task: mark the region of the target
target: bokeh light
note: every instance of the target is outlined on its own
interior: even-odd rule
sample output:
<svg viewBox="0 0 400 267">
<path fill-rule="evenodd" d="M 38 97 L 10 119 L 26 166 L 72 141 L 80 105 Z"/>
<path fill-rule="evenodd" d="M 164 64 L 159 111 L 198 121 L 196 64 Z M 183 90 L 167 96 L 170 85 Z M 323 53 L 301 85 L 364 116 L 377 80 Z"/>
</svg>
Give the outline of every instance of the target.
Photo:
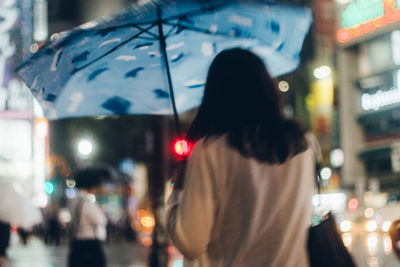
<svg viewBox="0 0 400 267">
<path fill-rule="evenodd" d="M 325 167 L 321 169 L 320 174 L 321 178 L 324 180 L 329 180 L 332 175 L 332 171 L 329 167 Z"/>
<path fill-rule="evenodd" d="M 358 206 L 359 206 L 359 202 L 357 198 L 351 198 L 348 202 L 348 209 L 351 211 L 353 211 L 357 210 Z"/>
<path fill-rule="evenodd" d="M 155 221 L 153 217 L 149 216 L 145 216 L 140 219 L 140 221 L 142 226 L 147 228 L 151 228 L 155 226 Z"/>
<path fill-rule="evenodd" d="M 54 191 L 54 186 L 52 182 L 48 181 L 46 183 L 45 181 L 44 188 L 45 192 L 48 194 L 52 194 Z"/>
<path fill-rule="evenodd" d="M 289 86 L 288 82 L 284 81 L 280 81 L 278 85 L 278 88 L 281 90 L 279 91 L 286 92 L 289 90 Z"/>
<path fill-rule="evenodd" d="M 371 220 L 367 222 L 365 228 L 367 232 L 373 232 L 377 230 L 377 223 L 375 221 Z"/>
<path fill-rule="evenodd" d="M 35 132 L 38 137 L 42 137 L 43 138 L 47 136 L 48 132 L 48 123 L 47 119 L 43 118 L 38 118 L 36 119 L 35 120 Z"/>
<path fill-rule="evenodd" d="M 76 185 L 76 181 L 72 179 L 66 179 L 66 186 L 69 188 L 74 188 Z"/>
<path fill-rule="evenodd" d="M 353 240 L 352 234 L 350 233 L 346 233 L 342 234 L 342 239 L 345 246 L 349 248 L 348 249 L 351 247 Z"/>
<path fill-rule="evenodd" d="M 391 224 L 391 223 L 390 221 L 386 221 L 384 222 L 383 222 L 381 227 L 383 232 L 388 232 L 390 228 Z"/>
<path fill-rule="evenodd" d="M 323 65 L 325 66 L 321 66 L 315 69 L 314 69 L 313 73 L 314 77 L 318 79 L 322 79 L 327 78 L 331 76 L 332 72 L 331 68 L 329 66 Z"/>
<path fill-rule="evenodd" d="M 348 232 L 350 231 L 352 227 L 352 223 L 348 220 L 345 220 L 340 223 L 340 228 L 342 232 Z"/>
<path fill-rule="evenodd" d="M 335 148 L 337 149 L 332 150 L 330 154 L 330 158 L 331 164 L 333 167 L 337 168 L 342 166 L 344 162 L 344 155 L 343 151 L 339 148 Z"/>
<path fill-rule="evenodd" d="M 78 144 L 78 152 L 83 156 L 87 156 L 91 154 L 93 150 L 93 146 L 92 142 L 86 139 L 82 139 L 84 140 L 80 140 Z"/>
<path fill-rule="evenodd" d="M 384 238 L 383 243 L 384 247 L 384 251 L 386 255 L 388 255 L 392 253 L 392 244 L 390 236 L 386 235 Z"/>
<path fill-rule="evenodd" d="M 182 156 L 186 157 L 189 156 L 193 148 L 193 144 L 188 141 L 189 140 L 183 139 L 178 139 L 173 142 L 173 153 L 178 156 Z"/>
<path fill-rule="evenodd" d="M 374 214 L 374 209 L 372 208 L 367 208 L 364 212 L 365 217 L 367 218 L 371 218 Z"/>
</svg>

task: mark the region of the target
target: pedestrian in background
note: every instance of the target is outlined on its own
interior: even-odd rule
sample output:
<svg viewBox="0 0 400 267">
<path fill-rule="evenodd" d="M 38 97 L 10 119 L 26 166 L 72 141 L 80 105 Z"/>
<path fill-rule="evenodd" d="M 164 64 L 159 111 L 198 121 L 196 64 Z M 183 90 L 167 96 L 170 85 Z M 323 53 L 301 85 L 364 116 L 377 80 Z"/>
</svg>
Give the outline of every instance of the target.
<svg viewBox="0 0 400 267">
<path fill-rule="evenodd" d="M 202 103 L 187 135 L 189 140 L 197 143 L 189 158 L 184 176 L 175 177 L 175 187 L 169 199 L 166 217 L 167 223 L 167 231 L 175 245 L 183 254 L 186 260 L 192 260 L 195 266 L 246 266 L 303 267 L 309 265 L 306 246 L 312 210 L 311 199 L 315 186 L 315 155 L 312 148 L 312 137 L 295 121 L 285 118 L 283 112 L 279 93 L 273 80 L 268 73 L 261 59 L 249 51 L 237 48 L 223 51 L 216 56 L 209 69 Z"/>
<path fill-rule="evenodd" d="M 105 214 L 97 203 L 95 194 L 97 193 L 100 187 L 102 180 L 101 174 L 97 171 L 83 170 L 76 175 L 76 185 L 79 190 L 77 195 L 73 200 L 71 204 L 71 212 L 72 218 L 71 235 L 70 252 L 68 262 L 68 267 L 102 267 L 106 266 L 106 259 L 103 247 L 102 242 L 106 240 L 106 228 L 107 220 Z"/>
<path fill-rule="evenodd" d="M 28 242 L 29 234 L 30 236 L 30 231 L 21 227 L 18 227 L 18 234 L 23 245 L 26 246 Z"/>
<path fill-rule="evenodd" d="M 5 267 L 7 262 L 7 258 L 6 251 L 9 245 L 11 229 L 10 228 L 10 224 L 5 222 L 0 221 L 0 267 Z"/>
<path fill-rule="evenodd" d="M 46 220 L 45 239 L 45 244 L 48 245 L 54 245 L 58 246 L 60 243 L 61 239 L 62 227 L 61 223 L 59 219 L 59 207 L 57 204 L 53 203 L 49 208 L 48 212 L 46 215 Z"/>
</svg>

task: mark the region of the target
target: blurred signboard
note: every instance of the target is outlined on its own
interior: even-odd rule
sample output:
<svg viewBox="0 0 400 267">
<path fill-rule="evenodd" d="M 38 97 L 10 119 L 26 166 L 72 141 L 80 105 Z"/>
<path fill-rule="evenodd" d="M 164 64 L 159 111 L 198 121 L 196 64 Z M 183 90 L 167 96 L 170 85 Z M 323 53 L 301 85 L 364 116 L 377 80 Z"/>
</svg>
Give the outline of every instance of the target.
<svg viewBox="0 0 400 267">
<path fill-rule="evenodd" d="M 22 120 L 0 120 L 0 158 L 8 160 L 21 159 L 30 159 L 32 156 L 32 126 L 30 121 Z"/>
<path fill-rule="evenodd" d="M 11 77 L 11 69 L 10 71 L 11 58 L 16 52 L 16 46 L 11 37 L 11 31 L 16 23 L 18 19 L 18 15 L 19 11 L 16 5 L 16 1 L 0 1 L 0 13 L 1 17 L 0 24 L 0 88 L 4 89 L 8 88 L 8 84 Z"/>
<path fill-rule="evenodd" d="M 312 203 L 314 207 L 314 211 L 317 215 L 319 212 L 317 211 L 330 210 L 337 213 L 339 213 L 345 211 L 346 207 L 346 201 L 347 199 L 345 194 L 340 192 L 340 193 L 318 194 L 314 195 L 312 198 Z"/>
<path fill-rule="evenodd" d="M 7 109 L 16 110 L 29 110 L 31 107 L 31 95 L 28 89 L 14 77 L 13 70 L 22 62 L 25 57 L 29 55 L 29 46 L 31 43 L 32 11 L 31 0 L 9 0 L 5 1 L 0 1 L 0 112 Z"/>
<path fill-rule="evenodd" d="M 326 78 L 317 80 L 312 82 L 310 94 L 308 96 L 306 101 L 307 107 L 310 113 L 310 117 L 311 131 L 315 134 L 318 139 L 321 146 L 322 151 L 323 155 L 323 163 L 329 163 L 329 154 L 331 150 L 332 146 L 333 130 L 332 132 L 333 114 L 333 80 L 331 76 Z"/>
<path fill-rule="evenodd" d="M 400 172 L 400 143 L 393 143 L 391 149 L 391 159 L 392 171 L 396 173 L 396 172 Z"/>
<path fill-rule="evenodd" d="M 5 120 L 0 120 L 0 170 L 1 168 L 0 178 L 7 180 L 21 180 L 29 178 L 32 176 L 33 165 L 32 156 L 33 157 L 32 126 L 29 120 L 13 120 L 7 119 Z"/>
<path fill-rule="evenodd" d="M 349 41 L 354 38 L 368 33 L 392 23 L 400 20 L 400 7 L 396 0 L 357 0 L 349 3 L 341 14 L 342 20 L 342 28 L 337 31 L 337 40 L 342 43 Z"/>
<path fill-rule="evenodd" d="M 335 27 L 335 10 L 334 1 L 332 0 L 316 0 L 315 3 L 315 20 L 317 33 L 321 34 L 322 35 L 330 35 L 334 33 Z"/>
</svg>

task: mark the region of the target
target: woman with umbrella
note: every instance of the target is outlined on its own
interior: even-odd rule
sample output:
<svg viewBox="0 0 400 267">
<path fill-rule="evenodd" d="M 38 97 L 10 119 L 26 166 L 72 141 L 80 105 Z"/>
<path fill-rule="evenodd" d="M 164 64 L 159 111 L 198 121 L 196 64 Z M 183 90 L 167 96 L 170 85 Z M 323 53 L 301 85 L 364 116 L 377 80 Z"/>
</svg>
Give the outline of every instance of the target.
<svg viewBox="0 0 400 267">
<path fill-rule="evenodd" d="M 183 253 L 186 259 L 195 260 L 198 266 L 277 266 L 282 267 L 309 266 L 306 246 L 311 210 L 311 198 L 315 185 L 315 159 L 312 147 L 313 139 L 295 122 L 284 117 L 278 91 L 274 82 L 270 77 L 261 59 L 249 51 L 241 49 L 224 50 L 216 56 L 209 70 L 202 103 L 188 133 L 188 139 L 197 142 L 192 153 L 189 157 L 184 179 L 176 178 L 173 192 L 168 201 L 167 220 L 167 230 L 176 247 Z"/>
<path fill-rule="evenodd" d="M 107 220 L 105 214 L 97 203 L 95 195 L 98 191 L 103 180 L 109 178 L 110 174 L 108 170 L 100 168 L 88 168 L 78 172 L 76 176 L 76 185 L 79 190 L 77 195 L 73 200 L 71 204 L 72 223 L 71 228 L 71 237 L 70 252 L 68 262 L 68 266 L 73 267 L 87 266 L 99 267 L 106 266 L 106 258 L 103 250 L 102 243 L 106 238 L 106 226 Z"/>
</svg>

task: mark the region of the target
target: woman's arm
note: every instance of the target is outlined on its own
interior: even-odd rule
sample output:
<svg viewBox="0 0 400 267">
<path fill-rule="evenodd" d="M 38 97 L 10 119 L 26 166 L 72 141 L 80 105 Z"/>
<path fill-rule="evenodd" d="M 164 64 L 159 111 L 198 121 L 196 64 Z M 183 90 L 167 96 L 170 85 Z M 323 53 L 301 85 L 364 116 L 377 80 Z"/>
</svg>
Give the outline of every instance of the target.
<svg viewBox="0 0 400 267">
<path fill-rule="evenodd" d="M 213 226 L 216 212 L 215 193 L 215 177 L 210 159 L 206 154 L 203 142 L 198 142 L 189 159 L 186 171 L 183 190 L 174 190 L 169 199 L 166 218 L 167 224 L 167 231 L 175 245 L 187 259 L 195 259 L 206 251 L 211 239 L 211 233 Z"/>
<path fill-rule="evenodd" d="M 86 202 L 85 204 L 87 204 L 82 208 L 85 208 L 83 212 L 85 213 L 90 224 L 93 228 L 95 237 L 100 240 L 105 240 L 107 235 L 106 230 L 107 219 L 104 213 L 98 204 Z"/>
</svg>

